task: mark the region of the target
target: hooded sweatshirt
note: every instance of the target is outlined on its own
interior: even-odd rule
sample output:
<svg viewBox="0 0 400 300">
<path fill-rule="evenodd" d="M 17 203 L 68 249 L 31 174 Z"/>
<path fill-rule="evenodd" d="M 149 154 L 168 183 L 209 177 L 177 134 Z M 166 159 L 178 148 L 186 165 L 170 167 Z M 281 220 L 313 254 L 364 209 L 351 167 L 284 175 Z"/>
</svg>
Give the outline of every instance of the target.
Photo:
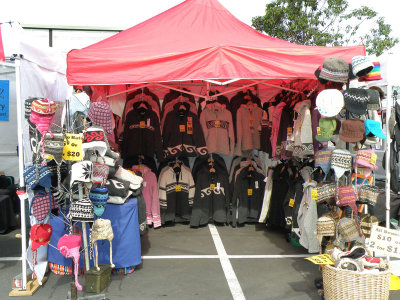
<svg viewBox="0 0 400 300">
<path fill-rule="evenodd" d="M 311 116 L 310 110 L 311 104 L 310 100 L 305 100 L 296 104 L 294 109 L 298 114 L 294 124 L 294 151 L 293 156 L 302 157 L 309 155 L 313 155 L 314 151 L 312 131 Z"/>
</svg>

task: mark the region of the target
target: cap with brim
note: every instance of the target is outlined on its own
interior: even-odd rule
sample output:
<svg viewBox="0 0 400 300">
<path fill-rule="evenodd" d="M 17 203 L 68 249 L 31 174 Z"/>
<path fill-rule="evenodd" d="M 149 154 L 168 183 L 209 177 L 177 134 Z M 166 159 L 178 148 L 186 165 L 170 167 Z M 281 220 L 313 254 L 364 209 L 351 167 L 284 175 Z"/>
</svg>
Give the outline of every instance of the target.
<svg viewBox="0 0 400 300">
<path fill-rule="evenodd" d="M 326 80 L 320 77 L 320 73 L 321 73 L 322 66 L 320 66 L 315 70 L 314 74 L 318 80 L 321 84 L 325 84 L 329 81 L 327 80 Z"/>
<path fill-rule="evenodd" d="M 368 149 L 364 150 L 359 150 L 357 153 L 355 161 L 355 167 L 362 168 L 367 168 L 373 170 L 377 170 L 378 168 L 376 164 L 376 155 L 373 151 L 372 149 Z"/>
<path fill-rule="evenodd" d="M 369 99 L 367 90 L 363 89 L 351 88 L 347 90 L 346 90 L 344 94 L 344 107 L 349 111 L 355 114 L 360 115 L 366 114 L 367 111 L 368 97 Z"/>
<path fill-rule="evenodd" d="M 334 118 L 321 118 L 319 121 L 319 126 L 320 130 L 319 131 L 315 137 L 317 141 L 321 142 L 325 142 L 330 141 L 336 128 L 336 119 Z"/>
<path fill-rule="evenodd" d="M 367 109 L 370 110 L 379 110 L 380 108 L 380 96 L 378 91 L 374 89 L 369 89 L 367 90 L 368 96 L 368 100 Z"/>
<path fill-rule="evenodd" d="M 352 58 L 352 64 L 353 74 L 357 76 L 357 77 L 361 77 L 366 75 L 372 71 L 374 67 L 374 66 L 369 57 L 365 56 L 356 56 Z"/>
<path fill-rule="evenodd" d="M 362 120 L 356 119 L 358 120 L 346 120 L 341 123 L 342 130 L 339 136 L 342 141 L 347 142 L 354 143 L 362 141 L 364 137 L 365 128 L 364 125 L 364 121 Z"/>
<path fill-rule="evenodd" d="M 380 122 L 368 119 L 364 121 L 365 129 L 365 133 L 368 137 L 371 134 L 382 139 L 386 139 L 386 137 L 383 132 L 381 126 Z"/>
<path fill-rule="evenodd" d="M 325 117 L 334 117 L 340 112 L 344 105 L 344 100 L 343 95 L 339 90 L 335 89 L 327 89 L 322 91 L 318 94 L 318 95 L 316 99 L 316 106 L 320 114 Z"/>
<path fill-rule="evenodd" d="M 31 247 L 32 251 L 36 250 L 40 247 L 46 245 L 50 242 L 50 240 L 52 233 L 52 226 L 49 224 L 39 223 L 41 224 L 36 224 L 31 227 L 30 231 Z"/>
</svg>

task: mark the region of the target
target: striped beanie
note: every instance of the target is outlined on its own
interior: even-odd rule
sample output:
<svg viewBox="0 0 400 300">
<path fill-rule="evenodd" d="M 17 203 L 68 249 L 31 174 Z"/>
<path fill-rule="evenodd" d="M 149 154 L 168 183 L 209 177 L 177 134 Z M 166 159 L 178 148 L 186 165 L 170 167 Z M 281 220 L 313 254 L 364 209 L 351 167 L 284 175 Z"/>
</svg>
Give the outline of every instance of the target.
<svg viewBox="0 0 400 300">
<path fill-rule="evenodd" d="M 338 232 L 340 236 L 340 239 L 344 242 L 350 242 L 361 239 L 359 233 L 355 220 L 345 217 L 339 221 L 338 226 Z"/>
<path fill-rule="evenodd" d="M 344 92 L 344 107 L 349 111 L 354 114 L 361 115 L 366 114 L 367 110 L 367 106 L 369 101 L 369 96 L 367 90 L 363 89 L 354 88 L 350 88 Z"/>
<path fill-rule="evenodd" d="M 352 209 L 355 215 L 355 221 L 361 237 L 362 233 L 360 227 L 358 223 L 358 212 L 356 203 L 357 199 L 357 195 L 356 195 L 352 186 L 343 186 L 339 187 L 337 203 L 336 203 L 338 207 L 348 206 Z"/>
<path fill-rule="evenodd" d="M 330 150 L 326 148 L 320 150 L 316 153 L 314 157 L 315 159 L 315 165 L 314 165 L 316 168 L 319 167 L 321 168 L 325 175 L 324 178 L 325 179 L 331 167 L 331 160 L 332 150 Z"/>
<path fill-rule="evenodd" d="M 343 176 L 344 173 L 351 170 L 352 161 L 352 157 L 349 151 L 344 149 L 335 149 L 332 151 L 331 160 L 331 168 L 334 170 L 336 178 L 338 179 Z"/>
<path fill-rule="evenodd" d="M 61 165 L 62 161 L 63 147 L 64 139 L 64 135 L 61 133 L 56 133 L 52 134 L 48 133 L 44 136 L 43 145 L 43 155 L 45 159 L 47 154 L 48 155 L 58 164 L 56 165 Z"/>
<path fill-rule="evenodd" d="M 93 221 L 94 217 L 93 205 L 89 199 L 85 198 L 84 198 L 72 202 L 70 206 L 69 214 L 68 216 L 71 221 Z"/>
<path fill-rule="evenodd" d="M 46 188 L 50 188 L 51 186 L 51 178 L 52 174 L 47 166 L 44 166 L 40 164 L 37 164 L 26 167 L 24 170 L 24 175 L 25 181 L 27 186 L 32 190 L 39 187 L 40 186 Z"/>
<path fill-rule="evenodd" d="M 353 74 L 357 76 L 357 77 L 361 77 L 368 74 L 372 70 L 374 66 L 371 61 L 369 57 L 365 56 L 356 56 L 352 58 L 352 66 Z"/>
<path fill-rule="evenodd" d="M 323 63 L 319 76 L 319 77 L 328 81 L 346 83 L 348 79 L 349 73 L 349 64 L 344 60 L 340 58 L 336 58 L 330 57 L 332 58 L 326 58 Z"/>
<path fill-rule="evenodd" d="M 97 151 L 99 155 L 103 157 L 106 153 L 107 149 L 107 146 L 105 140 L 104 133 L 103 129 L 94 127 L 88 127 L 83 133 L 82 151 L 84 152 L 88 150 Z"/>
<path fill-rule="evenodd" d="M 364 185 L 360 187 L 359 194 L 359 198 L 358 200 L 360 203 L 364 203 L 373 206 L 376 204 L 379 196 L 379 194 L 383 193 L 383 190 L 375 186 Z"/>
<path fill-rule="evenodd" d="M 357 80 L 361 81 L 369 81 L 382 80 L 381 73 L 380 62 L 372 62 L 373 66 L 373 68 L 369 73 L 362 77 Z"/>
<path fill-rule="evenodd" d="M 335 205 L 336 187 L 335 183 L 328 183 L 317 187 L 313 189 L 316 190 L 316 199 L 317 203 L 324 203 L 324 202 L 330 205 Z"/>
<path fill-rule="evenodd" d="M 91 189 L 89 194 L 89 198 L 91 201 L 93 205 L 94 213 L 99 217 L 104 213 L 105 207 L 109 198 L 108 189 L 104 186 L 99 186 L 101 187 Z"/>
<path fill-rule="evenodd" d="M 31 111 L 41 115 L 50 115 L 54 114 L 57 108 L 57 104 L 53 101 L 50 100 L 46 98 L 42 99 L 37 99 L 33 101 L 31 107 Z"/>
<path fill-rule="evenodd" d="M 377 160 L 377 156 L 372 149 L 369 149 L 365 150 L 360 150 L 357 152 L 355 161 L 354 168 L 355 169 L 359 167 L 362 168 L 366 168 L 372 170 L 377 170 L 378 168 L 376 164 Z M 364 175 L 368 176 L 371 174 L 366 174 Z"/>
<path fill-rule="evenodd" d="M 376 225 L 377 226 L 379 225 L 379 221 L 377 218 L 377 217 L 367 214 L 360 217 L 360 221 L 361 229 L 365 237 L 368 238 L 370 237 L 371 233 L 372 226 Z"/>
<path fill-rule="evenodd" d="M 327 215 L 324 215 L 317 219 L 317 238 L 320 245 L 322 242 L 322 238 L 325 236 L 335 236 L 336 232 L 336 226 L 335 221 L 331 216 Z"/>
</svg>

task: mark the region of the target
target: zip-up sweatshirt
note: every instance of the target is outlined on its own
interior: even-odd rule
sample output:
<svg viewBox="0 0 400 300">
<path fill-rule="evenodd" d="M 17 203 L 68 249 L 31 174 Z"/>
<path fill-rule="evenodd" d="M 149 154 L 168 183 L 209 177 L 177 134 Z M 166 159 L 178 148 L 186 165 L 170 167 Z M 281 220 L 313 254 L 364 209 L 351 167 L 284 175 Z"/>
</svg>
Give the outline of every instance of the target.
<svg viewBox="0 0 400 300">
<path fill-rule="evenodd" d="M 260 149 L 260 138 L 261 126 L 263 110 L 255 104 L 251 105 L 243 105 L 238 109 L 237 114 L 237 121 L 236 125 L 237 131 L 237 144 L 235 154 L 238 155 L 242 155 L 242 151 L 245 151 L 255 149 Z"/>
</svg>

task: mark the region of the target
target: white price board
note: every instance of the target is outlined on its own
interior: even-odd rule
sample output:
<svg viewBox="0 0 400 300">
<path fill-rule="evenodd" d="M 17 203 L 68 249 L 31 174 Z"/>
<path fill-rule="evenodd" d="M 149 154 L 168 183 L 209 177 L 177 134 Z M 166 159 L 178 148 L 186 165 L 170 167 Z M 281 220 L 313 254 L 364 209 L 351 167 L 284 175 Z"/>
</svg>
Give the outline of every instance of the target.
<svg viewBox="0 0 400 300">
<path fill-rule="evenodd" d="M 400 257 L 400 231 L 395 230 L 391 229 L 386 229 L 385 227 L 377 226 L 372 226 L 371 234 L 368 247 L 369 249 L 382 252 L 389 256 L 394 257 Z"/>
</svg>

